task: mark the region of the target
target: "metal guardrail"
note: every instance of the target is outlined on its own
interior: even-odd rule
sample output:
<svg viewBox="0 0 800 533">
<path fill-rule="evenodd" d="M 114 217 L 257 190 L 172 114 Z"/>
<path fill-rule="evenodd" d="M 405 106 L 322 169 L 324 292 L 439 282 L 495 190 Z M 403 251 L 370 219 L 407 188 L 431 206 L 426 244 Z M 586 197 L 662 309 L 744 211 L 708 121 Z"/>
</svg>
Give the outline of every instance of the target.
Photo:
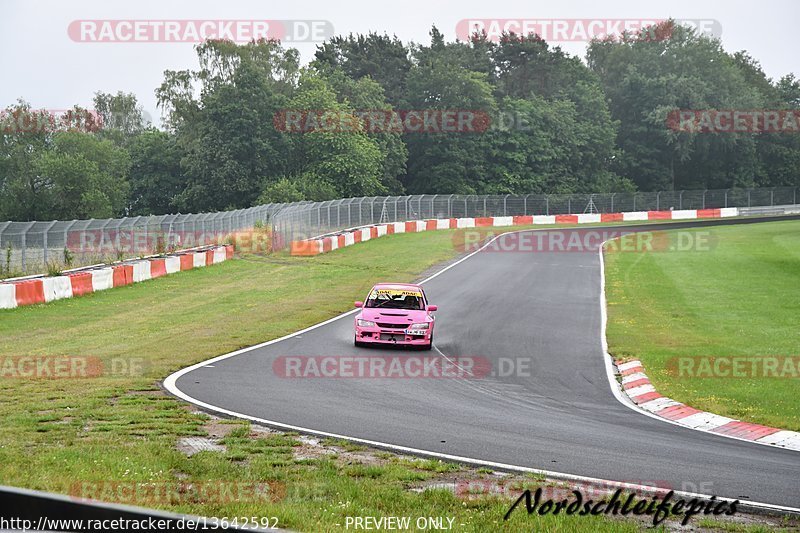
<svg viewBox="0 0 800 533">
<path fill-rule="evenodd" d="M 156 529 L 160 531 L 235 530 L 244 530 L 249 528 L 230 525 L 223 527 L 218 520 L 201 516 L 180 514 L 120 504 L 87 501 L 69 496 L 7 486 L 0 486 L 0 500 L 4 503 L 0 508 L 0 521 L 6 526 L 3 531 L 86 531 L 107 529 L 152 531 Z M 89 526 L 96 523 L 107 524 L 104 528 Z M 262 532 L 267 529 L 255 529 Z"/>
<path fill-rule="evenodd" d="M 364 225 L 417 219 L 440 218 L 601 213 L 680 209 L 701 209 L 731 207 L 774 206 L 798 203 L 798 187 L 763 189 L 723 189 L 719 190 L 551 195 L 532 194 L 526 195 L 492 195 L 488 196 L 432 195 L 354 198 L 287 206 L 279 211 L 271 220 L 277 243 L 281 244 Z"/>
<path fill-rule="evenodd" d="M 773 206 L 751 207 L 740 208 L 740 213 L 743 215 L 783 215 L 800 214 L 800 205 L 783 205 L 781 206 Z"/>
<path fill-rule="evenodd" d="M 251 228 L 258 223 L 267 223 L 285 204 L 269 204 L 251 208 L 232 211 L 200 214 L 178 214 L 142 217 L 129 217 L 117 219 L 97 219 L 64 221 L 0 222 L 0 273 L 38 273 L 46 270 L 50 263 L 70 263 L 75 266 L 106 262 L 184 248 L 216 244 L 227 234 L 246 228 Z M 65 255 L 72 260 L 65 262 Z"/>
<path fill-rule="evenodd" d="M 620 212 L 631 211 L 733 207 L 770 207 L 798 203 L 798 188 L 794 187 L 770 188 L 668 191 L 652 192 L 551 195 L 547 194 L 466 196 L 462 195 L 425 195 L 351 198 L 321 202 L 300 202 L 284 204 L 269 204 L 232 211 L 197 214 L 181 214 L 96 220 L 12 222 L 0 222 L 0 273 L 38 273 L 46 270 L 50 263 L 70 263 L 74 266 L 104 262 L 171 250 L 217 243 L 229 233 L 253 227 L 257 224 L 270 225 L 274 231 L 273 247 L 283 249 L 292 241 L 367 224 L 429 218 Z"/>
</svg>

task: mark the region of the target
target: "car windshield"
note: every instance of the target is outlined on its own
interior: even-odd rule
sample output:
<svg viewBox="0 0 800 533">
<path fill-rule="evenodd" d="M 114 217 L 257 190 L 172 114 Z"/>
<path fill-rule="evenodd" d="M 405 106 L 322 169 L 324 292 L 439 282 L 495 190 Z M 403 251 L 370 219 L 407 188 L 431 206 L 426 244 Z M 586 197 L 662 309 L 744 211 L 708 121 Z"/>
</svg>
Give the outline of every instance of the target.
<svg viewBox="0 0 800 533">
<path fill-rule="evenodd" d="M 418 290 L 410 289 L 373 289 L 366 302 L 365 307 L 370 308 L 382 308 L 395 309 L 418 310 L 424 309 L 424 301 L 422 293 Z"/>
</svg>

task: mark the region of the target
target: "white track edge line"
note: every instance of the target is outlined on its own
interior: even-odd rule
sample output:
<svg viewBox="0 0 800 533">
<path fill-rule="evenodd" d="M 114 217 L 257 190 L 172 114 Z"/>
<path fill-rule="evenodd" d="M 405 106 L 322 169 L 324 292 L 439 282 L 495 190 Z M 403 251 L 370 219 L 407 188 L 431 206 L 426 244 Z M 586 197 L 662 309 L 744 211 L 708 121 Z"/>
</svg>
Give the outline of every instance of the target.
<svg viewBox="0 0 800 533">
<path fill-rule="evenodd" d="M 211 411 L 272 426 L 314 435 L 347 440 L 375 447 L 469 464 L 493 467 L 503 470 L 541 474 L 555 479 L 600 484 L 645 491 L 664 491 L 660 488 L 627 483 L 573 474 L 533 468 L 459 456 L 344 435 L 331 433 L 269 420 L 233 411 L 200 401 L 177 389 L 176 381 L 182 376 L 206 365 L 232 357 L 300 335 L 355 313 L 359 310 L 355 309 L 282 337 L 215 357 L 177 371 L 167 377 L 163 382 L 164 388 L 172 394 L 190 403 Z M 614 388 L 615 381 L 607 348 L 605 329 L 606 314 L 605 309 L 605 284 L 603 272 L 603 256 L 602 252 L 604 241 L 599 250 L 601 269 L 601 318 L 602 332 L 601 339 L 610 385 L 615 397 L 636 412 L 650 416 L 651 414 L 628 404 L 618 396 L 620 391 Z M 480 248 L 419 282 L 423 284 L 472 257 L 487 247 L 495 240 L 504 235 L 532 231 L 549 231 L 553 228 L 531 229 L 509 231 L 498 234 Z M 740 504 L 767 510 L 800 513 L 800 508 L 765 503 L 748 500 L 740 500 Z M 676 495 L 693 498 L 711 499 L 712 495 L 680 491 L 674 491 Z M 716 499 L 731 502 L 735 499 L 717 496 Z M 672 422 L 653 415 L 652 417 L 662 421 Z"/>
</svg>

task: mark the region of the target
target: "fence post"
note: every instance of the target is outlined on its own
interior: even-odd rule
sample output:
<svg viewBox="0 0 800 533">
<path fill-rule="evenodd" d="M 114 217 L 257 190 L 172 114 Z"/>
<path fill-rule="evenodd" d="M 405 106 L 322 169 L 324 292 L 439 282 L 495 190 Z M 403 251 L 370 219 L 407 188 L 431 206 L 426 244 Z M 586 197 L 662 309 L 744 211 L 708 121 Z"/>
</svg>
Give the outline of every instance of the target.
<svg viewBox="0 0 800 533">
<path fill-rule="evenodd" d="M 3 233 L 5 230 L 11 223 L 10 221 L 6 221 L 0 228 L 0 246 L 2 249 L 3 255 L 3 259 L 4 257 L 5 259 L 6 255 L 5 249 L 6 251 L 7 246 L 2 246 L 3 242 L 2 241 L 2 237 Z M 10 272 L 10 264 L 6 264 L 5 266 L 6 270 Z"/>
<path fill-rule="evenodd" d="M 73 226 L 74 226 L 77 221 L 76 220 L 72 220 L 64 229 L 63 231 L 64 235 L 64 240 L 65 246 L 67 245 L 68 241 L 68 235 L 69 229 Z M 81 247 L 82 249 L 83 242 L 81 242 Z"/>
<path fill-rule="evenodd" d="M 774 206 L 774 187 L 770 192 L 770 206 Z"/>
<path fill-rule="evenodd" d="M 23 231 L 21 235 L 22 251 L 21 260 L 23 273 L 25 272 L 27 264 L 26 257 L 26 252 L 27 242 L 26 237 L 29 230 L 35 223 L 35 221 L 28 224 Z"/>
<path fill-rule="evenodd" d="M 23 273 L 26 273 L 26 236 L 27 228 L 21 233 L 21 265 Z"/>
<path fill-rule="evenodd" d="M 105 237 L 106 231 L 106 227 L 110 224 L 113 219 L 109 219 L 100 229 L 101 238 L 100 242 L 102 243 Z M 132 234 L 129 239 L 130 244 L 133 246 L 135 242 L 135 236 Z M 120 241 L 119 232 L 117 232 L 117 243 L 121 242 Z M 102 254 L 102 244 L 99 246 L 99 250 Z M 126 220 L 125 218 L 121 220 Z"/>
<path fill-rule="evenodd" d="M 58 221 L 52 221 L 48 227 L 44 229 L 43 234 L 43 247 L 44 253 L 43 253 L 45 265 L 49 264 L 48 263 L 48 234 L 50 230 Z M 66 241 L 65 243 L 65 249 L 66 247 Z"/>
<path fill-rule="evenodd" d="M 679 194 L 679 209 L 682 210 L 682 196 L 684 191 L 682 189 Z"/>
<path fill-rule="evenodd" d="M 49 229 L 56 222 L 52 222 L 50 226 L 44 230 L 43 231 L 43 239 L 42 237 L 43 245 L 43 257 L 44 265 L 47 266 L 48 264 L 48 250 L 47 233 L 47 229 Z"/>
<path fill-rule="evenodd" d="M 135 233 L 136 229 L 136 224 L 143 217 L 139 216 L 132 222 L 131 227 L 131 234 L 132 252 L 136 252 L 138 248 L 137 245 L 137 241 Z M 119 250 L 115 248 L 115 252 L 119 255 Z M 203 228 L 203 233 L 205 233 L 205 224 Z"/>
<path fill-rule="evenodd" d="M 636 194 L 634 191 L 633 196 L 633 205 L 632 207 L 633 211 L 636 211 Z"/>
<path fill-rule="evenodd" d="M 614 197 L 616 193 L 611 193 L 610 198 L 610 212 L 613 213 L 614 211 Z"/>
<path fill-rule="evenodd" d="M 165 250 L 169 249 L 171 241 L 173 243 L 173 224 L 178 215 L 168 215 L 171 216 L 166 232 L 165 236 L 163 237 L 164 241 L 163 245 Z M 162 225 L 161 231 L 163 232 L 163 220 Z"/>
<path fill-rule="evenodd" d="M 549 215 L 549 196 L 547 195 L 545 195 L 546 207 L 546 215 Z"/>
<path fill-rule="evenodd" d="M 660 192 L 661 191 L 657 192 L 657 209 L 655 210 L 659 211 L 660 209 Z"/>
<path fill-rule="evenodd" d="M 145 253 L 150 253 L 150 250 L 148 240 L 148 229 L 150 222 L 150 220 L 154 217 L 150 216 L 152 217 L 147 217 L 144 227 L 144 236 L 143 241 L 145 248 Z"/>
</svg>

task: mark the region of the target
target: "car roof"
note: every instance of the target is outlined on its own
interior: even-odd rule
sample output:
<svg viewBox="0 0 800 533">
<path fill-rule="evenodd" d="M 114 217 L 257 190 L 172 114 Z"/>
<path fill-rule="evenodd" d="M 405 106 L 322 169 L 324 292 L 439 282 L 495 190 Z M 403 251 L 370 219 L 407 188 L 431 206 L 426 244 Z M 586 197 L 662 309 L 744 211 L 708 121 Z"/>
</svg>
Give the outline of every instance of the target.
<svg viewBox="0 0 800 533">
<path fill-rule="evenodd" d="M 388 283 L 379 283 L 374 285 L 373 289 L 408 289 L 406 288 L 422 289 L 421 285 L 402 283 Z"/>
</svg>

